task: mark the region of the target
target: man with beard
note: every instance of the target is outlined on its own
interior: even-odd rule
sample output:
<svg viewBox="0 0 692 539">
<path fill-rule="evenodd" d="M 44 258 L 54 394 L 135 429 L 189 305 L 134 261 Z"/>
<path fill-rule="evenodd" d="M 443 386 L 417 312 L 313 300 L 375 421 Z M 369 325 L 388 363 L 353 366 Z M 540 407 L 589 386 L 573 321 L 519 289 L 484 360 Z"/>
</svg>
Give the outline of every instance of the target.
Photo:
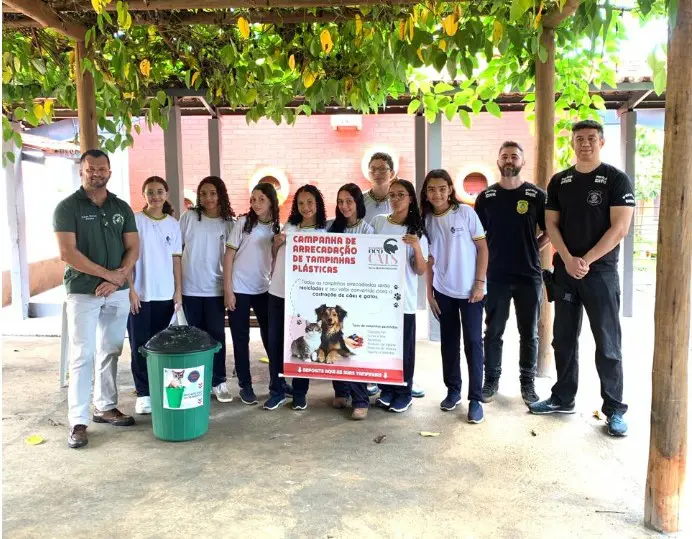
<svg viewBox="0 0 692 539">
<path fill-rule="evenodd" d="M 497 163 L 501 176 L 500 181 L 484 190 L 477 198 L 475 208 L 486 231 L 489 253 L 486 305 L 486 329 L 484 339 L 485 367 L 485 378 L 482 392 L 483 402 L 491 402 L 498 389 L 501 372 L 503 335 L 509 315 L 510 303 L 513 299 L 520 340 L 519 360 L 521 395 L 527 405 L 539 400 L 534 387 L 538 349 L 538 321 L 542 296 L 542 273 L 538 253 L 550 241 L 543 231 L 537 237 L 537 230 L 545 231 L 545 213 L 546 193 L 532 184 L 523 181 L 519 175 L 525 163 L 523 148 L 515 141 L 506 141 L 501 146 Z"/>
<path fill-rule="evenodd" d="M 555 249 L 553 287 L 555 292 L 554 347 L 557 378 L 549 399 L 529 405 L 529 409 L 533 414 L 574 413 L 578 381 L 578 343 L 584 309 L 587 314 L 596 345 L 595 362 L 601 385 L 602 411 L 605 415 L 609 434 L 613 436 L 626 436 L 627 425 L 623 417 L 628 408 L 623 402 L 623 378 L 619 313 L 620 303 L 620 286 L 617 268 L 620 242 L 628 232 L 635 205 L 634 185 L 626 174 L 612 166 L 601 162 L 600 151 L 604 143 L 603 126 L 597 122 L 585 119 L 572 125 L 572 144 L 576 157 L 576 165 L 554 175 L 549 184 L 545 221 L 550 239 Z"/>
<path fill-rule="evenodd" d="M 59 245 L 61 258 L 66 264 L 64 282 L 67 294 L 66 305 L 68 322 L 70 382 L 68 392 L 69 447 L 78 448 L 86 445 L 92 379 L 95 369 L 93 422 L 122 426 L 134 425 L 134 419 L 116 409 L 118 398 L 116 380 L 118 359 L 122 351 L 130 305 L 126 281 L 139 255 L 139 240 L 133 212 L 128 204 L 106 190 L 111 173 L 108 155 L 99 150 L 88 150 L 80 158 L 80 176 L 83 187 L 59 203 L 54 212 L 54 227 Z"/>
</svg>

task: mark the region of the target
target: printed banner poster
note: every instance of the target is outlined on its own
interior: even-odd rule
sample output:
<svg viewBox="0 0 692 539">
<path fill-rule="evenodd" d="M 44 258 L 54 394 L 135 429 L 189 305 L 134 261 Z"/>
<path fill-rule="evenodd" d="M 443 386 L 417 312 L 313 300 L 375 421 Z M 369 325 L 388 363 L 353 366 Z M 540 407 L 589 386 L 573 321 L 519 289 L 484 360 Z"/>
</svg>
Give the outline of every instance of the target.
<svg viewBox="0 0 692 539">
<path fill-rule="evenodd" d="M 204 385 L 204 366 L 183 369 L 172 369 L 164 368 L 163 386 L 163 407 L 166 409 L 189 409 L 198 407 L 203 405 Z"/>
<path fill-rule="evenodd" d="M 400 236 L 305 233 L 287 234 L 286 251 L 285 326 L 284 339 L 284 377 L 326 379 L 403 385 L 403 303 L 406 247 Z"/>
</svg>

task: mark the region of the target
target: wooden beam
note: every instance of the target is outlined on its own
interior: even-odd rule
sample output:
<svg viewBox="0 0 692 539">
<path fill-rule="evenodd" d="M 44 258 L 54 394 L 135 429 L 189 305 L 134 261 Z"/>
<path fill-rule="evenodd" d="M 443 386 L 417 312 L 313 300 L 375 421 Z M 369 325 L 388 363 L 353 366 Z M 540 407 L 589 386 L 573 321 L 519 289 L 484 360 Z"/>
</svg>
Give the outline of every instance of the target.
<svg viewBox="0 0 692 539">
<path fill-rule="evenodd" d="M 73 22 L 57 13 L 41 0 L 3 0 L 3 4 L 9 8 L 13 9 L 36 21 L 45 28 L 52 28 L 66 36 L 78 40 L 84 40 L 86 32 L 86 28 L 79 24 Z"/>
<path fill-rule="evenodd" d="M 544 63 L 536 56 L 535 117 L 535 127 L 534 178 L 538 187 L 545 190 L 553 173 L 553 167 L 555 148 L 555 38 L 553 28 L 544 28 L 540 38 L 540 45 L 545 48 L 547 57 Z M 547 296 L 544 289 L 540 317 L 538 325 L 539 341 L 537 375 L 544 377 L 552 374 L 553 356 L 552 343 L 553 305 L 547 301 Z M 552 268 L 552 245 L 548 245 L 540 254 L 542 268 Z"/>
<path fill-rule="evenodd" d="M 89 71 L 82 72 L 82 60 L 87 57 L 87 51 L 84 41 L 77 41 L 75 45 L 75 64 L 74 69 L 76 82 L 79 128 L 80 150 L 84 152 L 90 149 L 99 149 L 96 103 L 95 87 L 93 77 Z"/>
<path fill-rule="evenodd" d="M 690 309 L 692 269 L 692 155 L 692 59 L 692 0 L 679 0 L 676 23 L 669 37 L 662 183 L 657 252 L 656 297 L 654 318 L 655 336 L 652 381 L 651 426 L 648 469 L 645 496 L 645 524 L 656 530 L 668 533 L 679 531 L 680 525 L 687 457 L 688 371 L 691 314 Z"/>
</svg>

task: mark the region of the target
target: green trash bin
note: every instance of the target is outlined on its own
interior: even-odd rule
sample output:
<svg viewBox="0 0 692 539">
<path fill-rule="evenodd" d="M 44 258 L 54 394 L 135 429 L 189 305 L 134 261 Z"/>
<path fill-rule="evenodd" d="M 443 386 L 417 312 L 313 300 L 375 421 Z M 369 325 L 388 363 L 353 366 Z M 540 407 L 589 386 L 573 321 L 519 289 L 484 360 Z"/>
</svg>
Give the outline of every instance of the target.
<svg viewBox="0 0 692 539">
<path fill-rule="evenodd" d="M 146 358 L 150 389 L 153 433 L 158 438 L 165 441 L 185 441 L 197 438 L 205 434 L 208 429 L 210 409 L 210 398 L 213 362 L 214 354 L 221 348 L 220 344 L 204 331 L 191 326 L 171 326 L 152 337 L 139 351 Z"/>
</svg>

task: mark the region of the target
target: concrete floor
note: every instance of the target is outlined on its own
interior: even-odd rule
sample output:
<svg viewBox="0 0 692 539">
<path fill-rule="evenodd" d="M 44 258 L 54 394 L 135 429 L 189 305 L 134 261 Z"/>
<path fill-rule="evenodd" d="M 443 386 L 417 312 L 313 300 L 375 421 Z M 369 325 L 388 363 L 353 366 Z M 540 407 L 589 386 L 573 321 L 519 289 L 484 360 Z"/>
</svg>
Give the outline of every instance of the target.
<svg viewBox="0 0 692 539">
<path fill-rule="evenodd" d="M 530 416 L 519 397 L 516 336 L 512 318 L 505 341 L 505 368 L 497 401 L 485 406 L 486 422 L 472 426 L 465 421 L 466 408 L 445 414 L 437 406 L 444 395 L 438 345 L 424 341 L 418 342 L 416 379 L 429 393 L 402 416 L 372 408 L 366 422 L 349 421 L 347 413 L 330 409 L 331 384 L 319 381 L 311 386 L 308 411 L 295 413 L 289 408 L 268 412 L 238 402 L 219 404 L 213 400 L 209 434 L 195 441 L 174 444 L 157 441 L 151 434 L 150 416 L 137 416 L 137 425 L 128 429 L 91 424 L 88 447 L 77 451 L 66 448 L 66 393 L 57 389 L 59 340 L 4 338 L 3 393 L 3 537 L 240 537 L 259 538 L 424 537 L 477 538 L 648 537 L 657 535 L 643 527 L 644 490 L 648 449 L 652 328 L 650 313 L 623 322 L 627 402 L 631 436 L 619 440 L 604 435 L 605 423 L 592 415 L 601 406 L 590 333 L 583 331 L 581 383 L 576 416 Z M 135 405 L 127 355 L 120 363 L 121 409 L 132 414 Z M 253 376 L 260 401 L 266 392 L 267 370 L 257 359 L 264 354 L 260 344 L 253 342 Z M 24 440 L 33 433 L 45 437 L 45 444 L 30 447 Z M 539 394 L 547 397 L 552 380 L 538 380 Z M 420 431 L 440 432 L 439 438 L 421 438 Z M 387 436 L 381 444 L 373 441 L 380 435 Z"/>
</svg>

